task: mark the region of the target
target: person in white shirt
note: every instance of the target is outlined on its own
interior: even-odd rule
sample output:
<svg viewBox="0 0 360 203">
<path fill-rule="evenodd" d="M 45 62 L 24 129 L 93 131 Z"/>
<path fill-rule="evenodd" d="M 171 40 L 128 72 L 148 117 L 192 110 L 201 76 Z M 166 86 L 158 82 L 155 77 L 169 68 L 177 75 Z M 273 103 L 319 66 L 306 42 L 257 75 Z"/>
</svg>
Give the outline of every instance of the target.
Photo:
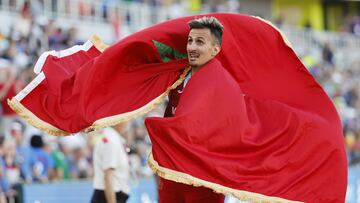
<svg viewBox="0 0 360 203">
<path fill-rule="evenodd" d="M 127 127 L 126 124 L 120 124 L 103 129 L 95 145 L 93 153 L 94 177 L 94 192 L 90 203 L 125 203 L 129 196 L 129 180 L 130 172 L 129 161 L 125 144 L 125 140 L 122 136 L 125 132 Z"/>
</svg>

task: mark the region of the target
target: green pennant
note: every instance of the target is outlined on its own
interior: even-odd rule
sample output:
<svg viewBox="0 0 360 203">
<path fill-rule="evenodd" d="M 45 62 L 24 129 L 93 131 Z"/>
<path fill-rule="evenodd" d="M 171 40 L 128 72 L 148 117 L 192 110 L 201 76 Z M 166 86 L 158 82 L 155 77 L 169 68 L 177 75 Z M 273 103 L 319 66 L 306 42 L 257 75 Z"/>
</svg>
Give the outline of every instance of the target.
<svg viewBox="0 0 360 203">
<path fill-rule="evenodd" d="M 155 40 L 152 40 L 163 62 L 168 62 L 173 59 L 182 59 L 187 58 L 187 54 L 184 54 L 173 48 L 167 45 L 162 43 Z"/>
</svg>

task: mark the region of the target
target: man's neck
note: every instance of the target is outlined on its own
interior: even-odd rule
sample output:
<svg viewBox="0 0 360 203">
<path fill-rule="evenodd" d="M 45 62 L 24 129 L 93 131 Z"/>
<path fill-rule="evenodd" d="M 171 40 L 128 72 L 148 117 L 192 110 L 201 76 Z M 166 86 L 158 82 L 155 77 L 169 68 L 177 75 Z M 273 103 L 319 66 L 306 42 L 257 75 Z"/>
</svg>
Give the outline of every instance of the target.
<svg viewBox="0 0 360 203">
<path fill-rule="evenodd" d="M 193 75 L 201 68 L 199 67 L 192 67 L 191 70 L 191 75 Z"/>
<path fill-rule="evenodd" d="M 201 66 L 190 66 L 191 68 L 191 74 L 193 75 L 198 71 L 204 66 L 210 63 L 213 63 L 214 59 L 214 58 L 210 60 Z"/>
</svg>

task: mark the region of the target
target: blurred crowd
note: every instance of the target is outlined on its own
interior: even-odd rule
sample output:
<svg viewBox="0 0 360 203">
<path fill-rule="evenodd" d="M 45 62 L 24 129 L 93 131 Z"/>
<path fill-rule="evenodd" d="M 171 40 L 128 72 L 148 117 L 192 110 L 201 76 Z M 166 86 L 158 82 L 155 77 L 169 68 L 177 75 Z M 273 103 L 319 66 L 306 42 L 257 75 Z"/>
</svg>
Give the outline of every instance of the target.
<svg viewBox="0 0 360 203">
<path fill-rule="evenodd" d="M 51 181 L 59 181 L 73 179 L 92 179 L 93 175 L 92 158 L 92 149 L 98 137 L 96 133 L 90 134 L 78 134 L 66 137 L 58 137 L 46 135 L 28 124 L 13 112 L 7 104 L 7 99 L 13 97 L 31 81 L 35 76 L 33 68 L 38 58 L 44 51 L 65 49 L 77 44 L 84 44 L 76 36 L 76 28 L 63 29 L 54 25 L 53 21 L 49 20 L 43 16 L 37 15 L 25 5 L 17 20 L 10 29 L 8 34 L 0 33 L 0 153 L 0 203 L 5 202 L 10 198 L 16 199 L 20 184 L 43 183 Z M 135 181 L 139 178 L 153 176 L 147 165 L 147 156 L 151 147 L 143 121 L 143 117 L 128 123 L 129 127 L 124 136 L 128 143 L 132 180 Z M 163 107 L 161 106 L 149 114 L 160 116 Z"/>
<path fill-rule="evenodd" d="M 345 20 L 342 27 L 341 27 L 340 31 L 347 32 L 351 33 L 359 37 L 360 37 L 360 16 L 347 16 L 345 19 Z"/>
<path fill-rule="evenodd" d="M 77 28 L 64 29 L 55 25 L 52 20 L 39 14 L 38 8 L 42 6 L 41 1 L 30 1 L 35 5 L 30 5 L 28 1 L 24 1 L 19 17 L 10 29 L 9 33 L 0 33 L 0 171 L 0 203 L 5 201 L 4 198 L 16 197 L 17 188 L 21 184 L 40 183 L 73 179 L 91 179 L 93 175 L 92 164 L 92 150 L 97 137 L 96 135 L 77 134 L 73 136 L 63 137 L 58 137 L 46 135 L 29 125 L 16 115 L 8 106 L 6 100 L 14 96 L 34 78 L 33 68 L 36 61 L 43 52 L 49 50 L 61 50 L 83 42 L 77 38 Z M 339 112 L 344 128 L 344 135 L 350 165 L 360 165 L 360 122 L 359 118 L 360 100 L 360 59 L 345 67 L 335 65 L 336 55 L 336 48 L 326 43 L 321 47 L 321 59 L 307 63 L 309 56 L 302 57 L 309 70 L 323 86 L 325 90 L 333 100 Z M 153 176 L 147 165 L 147 157 L 151 144 L 146 130 L 143 124 L 143 118 L 139 118 L 128 123 L 129 127 L 124 136 L 129 146 L 129 153 L 132 179 Z M 359 17 L 355 17 L 348 25 L 348 29 L 355 34 L 360 33 Z M 183 15 L 176 6 L 181 6 L 181 1 L 174 1 L 174 18 Z M 153 116 L 161 116 L 164 106 L 160 107 L 149 113 Z M 92 7 L 83 6 L 83 15 L 91 15 Z M 154 5 L 167 3 L 166 1 L 154 0 L 148 2 Z M 106 8 L 116 1 L 101 1 Z M 217 8 L 208 8 L 211 12 L 223 9 L 221 6 Z M 108 18 L 104 9 L 103 17 Z M 232 8 L 236 8 L 235 4 Z"/>
<path fill-rule="evenodd" d="M 347 151 L 349 166 L 360 166 L 360 79 L 360 57 L 350 63 L 340 62 L 336 62 L 336 48 L 331 46 L 328 42 L 322 45 L 321 56 L 322 56 L 320 60 L 315 60 L 309 55 L 307 55 L 302 58 L 304 63 L 309 69 L 309 70 L 315 77 L 333 101 L 337 109 L 341 119 L 343 127 L 343 132 Z"/>
</svg>

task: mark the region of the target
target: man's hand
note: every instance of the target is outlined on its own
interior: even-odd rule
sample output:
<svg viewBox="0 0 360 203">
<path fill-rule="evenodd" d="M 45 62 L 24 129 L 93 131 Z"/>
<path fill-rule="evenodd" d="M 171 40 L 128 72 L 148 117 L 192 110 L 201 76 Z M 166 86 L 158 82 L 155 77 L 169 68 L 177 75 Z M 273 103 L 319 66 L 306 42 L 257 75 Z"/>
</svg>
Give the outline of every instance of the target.
<svg viewBox="0 0 360 203">
<path fill-rule="evenodd" d="M 107 202 L 108 203 L 116 203 L 116 199 L 115 194 L 113 187 L 112 181 L 114 169 L 111 168 L 109 169 L 104 170 L 105 188 L 105 194 Z"/>
</svg>

